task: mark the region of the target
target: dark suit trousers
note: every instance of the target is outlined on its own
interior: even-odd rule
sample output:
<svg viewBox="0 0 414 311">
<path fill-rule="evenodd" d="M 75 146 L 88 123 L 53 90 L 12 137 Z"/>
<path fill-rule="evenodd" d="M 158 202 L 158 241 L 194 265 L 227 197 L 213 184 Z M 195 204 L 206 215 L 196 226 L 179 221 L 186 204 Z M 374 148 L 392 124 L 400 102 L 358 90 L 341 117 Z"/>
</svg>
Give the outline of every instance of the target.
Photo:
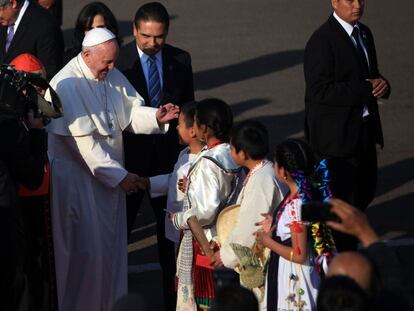
<svg viewBox="0 0 414 311">
<path fill-rule="evenodd" d="M 356 152 L 354 156 L 339 158 L 328 158 L 328 166 L 331 177 L 331 189 L 334 196 L 343 200 L 363 211 L 364 211 L 374 198 L 377 184 L 377 163 L 376 146 L 373 133 L 373 127 L 368 116 L 368 120 L 363 122 Z M 334 238 L 339 251 L 351 250 L 355 250 L 357 246 L 357 240 L 351 236 L 340 233 L 334 231 Z"/>
<path fill-rule="evenodd" d="M 165 238 L 165 211 L 167 200 L 167 196 L 163 196 L 149 200 L 156 219 L 158 248 L 159 261 L 162 269 L 163 277 L 163 286 L 165 310 L 176 310 L 175 276 L 176 272 L 176 263 L 174 243 L 171 241 Z M 127 208 L 128 230 L 128 238 L 133 227 L 137 213 L 140 208 L 145 192 L 141 191 L 134 195 L 127 196 Z"/>
</svg>

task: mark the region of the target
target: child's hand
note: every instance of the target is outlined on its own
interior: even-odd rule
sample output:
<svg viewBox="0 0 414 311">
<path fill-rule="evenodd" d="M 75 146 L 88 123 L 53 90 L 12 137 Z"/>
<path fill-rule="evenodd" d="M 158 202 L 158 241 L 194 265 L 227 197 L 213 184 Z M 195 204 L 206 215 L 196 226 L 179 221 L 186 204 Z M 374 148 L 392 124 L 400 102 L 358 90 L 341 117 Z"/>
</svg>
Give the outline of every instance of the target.
<svg viewBox="0 0 414 311">
<path fill-rule="evenodd" d="M 223 266 L 224 266 L 224 265 L 221 259 L 220 252 L 221 251 L 218 251 L 214 253 L 214 254 L 211 258 L 210 265 L 214 266 L 216 268 Z"/>
<path fill-rule="evenodd" d="M 175 213 L 171 213 L 171 212 L 165 209 L 163 210 L 165 211 L 167 216 L 170 221 L 173 221 L 174 216 L 175 218 Z"/>
<path fill-rule="evenodd" d="M 263 216 L 265 219 L 259 222 L 255 223 L 255 226 L 261 226 L 263 231 L 268 232 L 270 231 L 273 220 L 273 216 L 269 214 L 263 213 L 260 215 Z"/>
<path fill-rule="evenodd" d="M 179 179 L 177 185 L 178 185 L 178 189 L 182 192 L 184 193 L 186 192 L 187 184 L 188 179 L 187 176 L 185 176 L 181 179 Z"/>
<path fill-rule="evenodd" d="M 145 191 L 146 190 L 150 188 L 150 183 L 149 178 L 145 177 L 139 177 L 138 182 L 137 180 L 137 185 L 138 189 Z"/>
<path fill-rule="evenodd" d="M 253 233 L 256 237 L 256 241 L 258 249 L 265 247 L 268 247 L 269 243 L 272 239 L 272 232 L 275 230 L 276 226 L 274 225 L 267 231 L 261 229 Z"/>
</svg>

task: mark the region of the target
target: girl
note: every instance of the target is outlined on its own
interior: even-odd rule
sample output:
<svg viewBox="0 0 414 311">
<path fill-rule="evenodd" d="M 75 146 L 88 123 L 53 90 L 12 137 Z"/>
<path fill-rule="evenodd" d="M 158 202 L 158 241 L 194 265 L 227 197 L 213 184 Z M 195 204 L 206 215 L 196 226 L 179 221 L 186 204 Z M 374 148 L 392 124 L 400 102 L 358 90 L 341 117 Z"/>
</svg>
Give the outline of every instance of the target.
<svg viewBox="0 0 414 311">
<path fill-rule="evenodd" d="M 196 216 L 203 229 L 208 240 L 213 241 L 215 237 L 215 220 L 218 213 L 224 206 L 231 204 L 231 200 L 234 196 L 235 190 L 238 183 L 241 170 L 232 160 L 229 142 L 229 135 L 233 121 L 231 109 L 226 103 L 218 99 L 207 99 L 197 103 L 194 126 L 196 137 L 207 145 L 191 166 L 187 178 L 183 212 L 174 213 L 171 218 L 175 228 L 183 230 L 183 237 L 180 245 L 177 263 L 178 289 L 176 310 L 197 310 L 197 304 L 200 309 L 210 309 L 212 300 L 214 296 L 214 287 L 211 269 L 196 264 L 196 258 L 202 254 L 187 223 L 188 219 L 192 216 Z"/>
<path fill-rule="evenodd" d="M 319 237 L 326 241 L 324 249 L 320 250 L 319 255 L 328 256 L 332 254 L 334 250 L 333 242 L 329 232 L 326 232 L 324 225 L 317 224 L 310 226 L 301 221 L 301 206 L 304 201 L 322 199 L 330 196 L 330 192 L 326 190 L 326 180 L 318 177 L 321 165 L 315 171 L 315 159 L 312 151 L 308 145 L 302 141 L 295 139 L 288 139 L 277 146 L 274 157 L 275 163 L 275 173 L 279 180 L 288 186 L 289 192 L 272 216 L 264 214 L 265 220 L 259 223 L 263 227 L 255 233 L 258 245 L 262 247 L 268 247 L 271 251 L 268 269 L 267 290 L 267 311 L 282 310 L 296 310 L 301 311 L 316 310 L 316 298 L 320 280 L 319 273 L 314 264 L 312 241 L 317 247 L 321 246 L 316 241 Z"/>
</svg>

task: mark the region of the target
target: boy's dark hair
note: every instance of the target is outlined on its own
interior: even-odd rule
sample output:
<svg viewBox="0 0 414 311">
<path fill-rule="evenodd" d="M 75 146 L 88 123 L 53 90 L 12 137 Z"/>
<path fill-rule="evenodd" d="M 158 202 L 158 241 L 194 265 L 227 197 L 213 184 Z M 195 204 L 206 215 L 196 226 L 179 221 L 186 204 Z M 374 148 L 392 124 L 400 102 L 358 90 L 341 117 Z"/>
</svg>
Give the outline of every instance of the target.
<svg viewBox="0 0 414 311">
<path fill-rule="evenodd" d="M 191 101 L 184 104 L 180 107 L 180 113 L 184 115 L 185 124 L 186 128 L 188 128 L 192 127 L 194 123 L 194 119 L 196 111 L 197 104 L 195 101 Z"/>
<path fill-rule="evenodd" d="M 210 98 L 198 102 L 196 110 L 196 120 L 199 125 L 205 125 L 209 128 L 213 130 L 215 137 L 224 142 L 228 142 L 230 133 L 233 123 L 233 115 L 230 106 L 222 100 L 214 98 Z"/>
<path fill-rule="evenodd" d="M 323 280 L 320 287 L 317 300 L 317 311 L 365 311 L 372 310 L 372 306 L 366 292 L 352 279 L 346 276 L 332 276 Z"/>
<path fill-rule="evenodd" d="M 150 2 L 141 6 L 136 13 L 134 20 L 135 27 L 137 27 L 141 21 L 155 21 L 164 24 L 166 32 L 169 28 L 169 15 L 166 9 L 161 3 L 157 2 Z"/>
<path fill-rule="evenodd" d="M 260 160 L 265 158 L 269 151 L 269 147 L 268 134 L 267 130 L 264 125 L 259 122 L 250 120 L 248 121 L 244 121 L 235 125 L 232 130 L 230 140 L 236 151 L 237 152 L 244 151 L 251 159 L 256 160 Z"/>
</svg>

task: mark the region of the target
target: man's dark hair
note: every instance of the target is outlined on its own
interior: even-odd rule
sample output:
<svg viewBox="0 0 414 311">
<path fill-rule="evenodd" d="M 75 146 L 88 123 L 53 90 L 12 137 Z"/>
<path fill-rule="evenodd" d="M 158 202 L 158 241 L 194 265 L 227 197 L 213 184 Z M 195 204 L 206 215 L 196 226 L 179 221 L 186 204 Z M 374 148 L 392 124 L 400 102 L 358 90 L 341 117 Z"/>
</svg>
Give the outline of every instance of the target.
<svg viewBox="0 0 414 311">
<path fill-rule="evenodd" d="M 232 130 L 230 138 L 231 142 L 237 152 L 244 151 L 251 159 L 256 160 L 260 160 L 265 158 L 269 151 L 268 132 L 264 125 L 259 122 L 250 120 L 248 121 L 244 121 L 235 125 Z"/>
<path fill-rule="evenodd" d="M 328 277 L 322 281 L 317 300 L 317 311 L 367 311 L 372 310 L 368 295 L 354 280 L 346 276 L 331 276 L 333 277 Z"/>
<path fill-rule="evenodd" d="M 167 32 L 169 28 L 169 15 L 166 9 L 161 3 L 157 2 L 150 2 L 141 6 L 136 13 L 134 20 L 135 27 L 137 27 L 141 21 L 155 21 L 164 24 Z"/>
<path fill-rule="evenodd" d="M 191 101 L 184 104 L 180 107 L 180 112 L 184 117 L 185 124 L 186 128 L 189 128 L 193 126 L 194 122 L 194 118 L 196 111 L 197 104 L 195 101 Z"/>
<path fill-rule="evenodd" d="M 223 287 L 217 290 L 215 298 L 213 302 L 212 311 L 235 311 L 233 310 L 242 311 L 259 311 L 258 302 L 256 297 L 253 292 L 239 285 L 228 285 L 230 286 Z"/>
</svg>

